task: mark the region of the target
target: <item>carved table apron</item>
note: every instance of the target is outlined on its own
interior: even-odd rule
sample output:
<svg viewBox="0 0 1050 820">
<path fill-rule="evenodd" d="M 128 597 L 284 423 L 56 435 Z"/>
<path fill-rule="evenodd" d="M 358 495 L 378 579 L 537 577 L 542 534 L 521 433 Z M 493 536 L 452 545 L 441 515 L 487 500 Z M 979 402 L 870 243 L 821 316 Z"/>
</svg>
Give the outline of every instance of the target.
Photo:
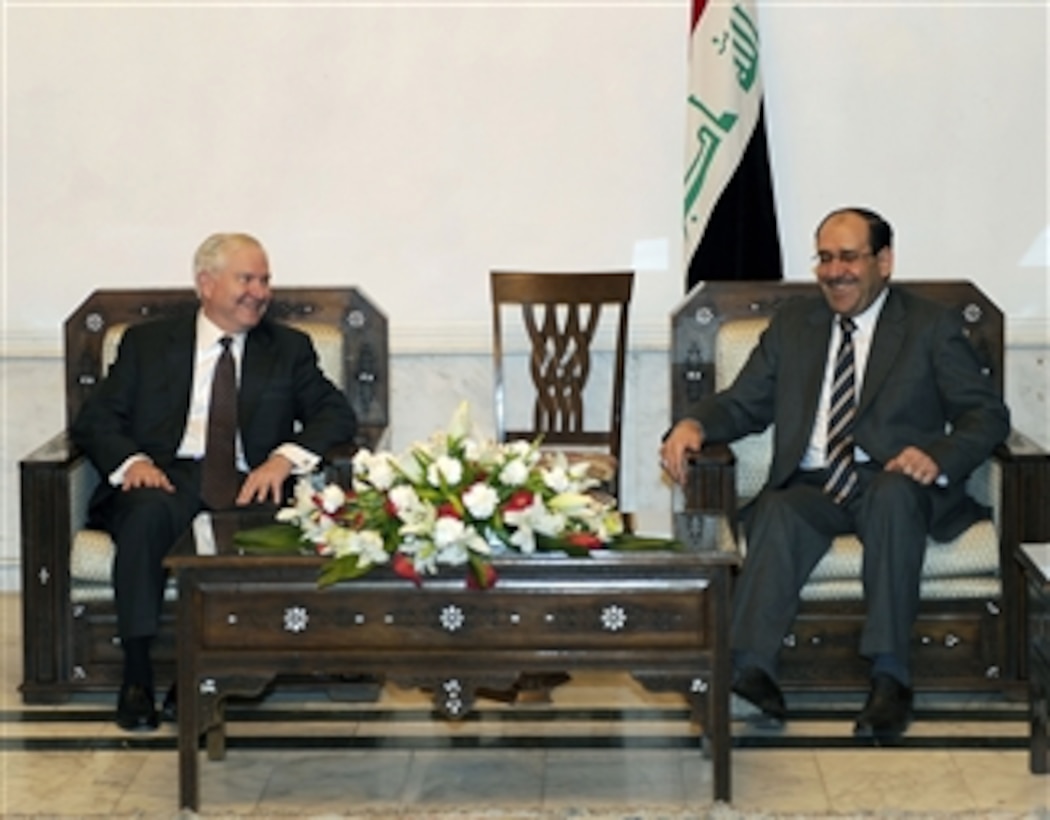
<svg viewBox="0 0 1050 820">
<path fill-rule="evenodd" d="M 587 559 L 547 554 L 495 559 L 498 585 L 485 591 L 465 588 L 463 567 L 428 576 L 419 589 L 383 566 L 358 579 L 320 590 L 315 586 L 321 558 L 286 556 L 194 555 L 191 534 L 166 561 L 178 579 L 178 709 L 180 807 L 199 809 L 198 748 L 203 733 L 211 760 L 225 755 L 224 700 L 230 695 L 258 696 L 276 675 L 288 674 L 378 674 L 398 683 L 432 689 L 435 708 L 450 719 L 468 714 L 478 687 L 507 688 L 524 672 L 552 672 L 579 669 L 627 671 L 651 690 L 683 692 L 711 751 L 714 799 L 730 799 L 730 768 L 728 622 L 730 571 L 739 558 L 731 552 L 600 552 Z"/>
</svg>

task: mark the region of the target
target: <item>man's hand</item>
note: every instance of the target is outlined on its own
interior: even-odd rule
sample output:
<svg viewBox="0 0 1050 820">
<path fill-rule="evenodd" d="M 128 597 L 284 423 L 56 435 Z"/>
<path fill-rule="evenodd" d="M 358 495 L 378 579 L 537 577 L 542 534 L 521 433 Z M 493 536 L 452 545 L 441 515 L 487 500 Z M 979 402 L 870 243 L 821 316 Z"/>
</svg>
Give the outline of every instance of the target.
<svg viewBox="0 0 1050 820">
<path fill-rule="evenodd" d="M 940 472 L 939 465 L 927 454 L 915 446 L 907 446 L 898 455 L 885 464 L 885 470 L 903 473 L 922 485 L 929 485 L 938 479 Z"/>
<path fill-rule="evenodd" d="M 673 481 L 682 485 L 685 481 L 687 460 L 689 454 L 700 450 L 704 440 L 704 434 L 702 426 L 695 419 L 683 419 L 676 424 L 664 441 L 660 449 L 661 466 Z"/>
<path fill-rule="evenodd" d="M 248 474 L 235 501 L 236 505 L 243 506 L 254 503 L 265 503 L 268 499 L 279 505 L 284 501 L 282 495 L 284 482 L 291 473 L 293 466 L 290 460 L 281 455 L 273 454 L 268 460 Z"/>
<path fill-rule="evenodd" d="M 159 468 L 151 461 L 146 458 L 141 458 L 130 463 L 125 471 L 121 487 L 123 491 L 140 488 L 157 488 L 172 493 L 176 490 L 174 486 L 164 471 Z"/>
</svg>

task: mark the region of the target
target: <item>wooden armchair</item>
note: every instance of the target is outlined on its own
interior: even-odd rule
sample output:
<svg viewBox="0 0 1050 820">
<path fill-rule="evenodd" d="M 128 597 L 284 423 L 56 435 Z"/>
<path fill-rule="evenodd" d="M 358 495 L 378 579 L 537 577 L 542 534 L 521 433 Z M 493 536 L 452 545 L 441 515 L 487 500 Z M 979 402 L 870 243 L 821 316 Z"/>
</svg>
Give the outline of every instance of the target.
<svg viewBox="0 0 1050 820">
<path fill-rule="evenodd" d="M 115 689 L 120 684 L 122 658 L 116 633 L 116 619 L 110 575 L 114 548 L 107 533 L 84 529 L 88 502 L 100 476 L 62 431 L 20 461 L 24 656 L 22 694 L 26 703 L 60 702 L 78 691 Z M 356 288 L 276 288 L 269 314 L 308 333 L 313 339 L 323 372 L 345 391 L 359 421 L 357 446 L 376 447 L 389 422 L 388 334 L 386 317 Z M 189 288 L 158 290 L 100 290 L 91 294 L 65 322 L 65 350 L 67 427 L 115 357 L 121 334 L 131 324 L 197 310 L 196 294 Z M 159 687 L 173 680 L 174 640 L 174 609 L 168 600 L 154 652 Z M 349 480 L 349 452 L 328 455 L 334 480 Z M 170 585 L 167 597 L 174 598 L 177 591 Z"/>
<path fill-rule="evenodd" d="M 972 476 L 967 490 L 993 510 L 993 520 L 976 524 L 950 544 L 929 542 L 921 590 L 922 606 L 913 637 L 913 672 L 918 688 L 1018 691 L 1025 672 L 1022 582 L 1013 552 L 1018 543 L 1050 537 L 1050 518 L 1045 501 L 1050 495 L 1050 455 L 1016 431 L 991 459 Z M 732 383 L 779 302 L 787 298 L 817 292 L 816 283 L 710 282 L 695 287 L 673 313 L 672 372 L 672 419 L 688 418 L 701 398 Z M 868 666 L 857 654 L 864 615 L 860 579 L 861 545 L 854 536 L 838 537 L 803 589 L 802 603 L 793 632 L 786 637 L 780 661 L 781 683 L 788 689 L 867 688 Z M 723 512 L 735 523 L 738 510 L 764 483 L 770 457 L 771 431 L 729 445 L 710 445 L 691 463 L 682 510 L 675 516 L 680 538 L 687 540 L 690 526 L 714 512 Z M 912 282 L 894 284 L 960 310 L 969 339 L 1000 391 L 1003 383 L 1003 316 L 975 285 L 964 281 Z"/>
<path fill-rule="evenodd" d="M 623 403 L 629 308 L 633 283 L 633 272 L 597 273 L 533 273 L 492 271 L 490 277 L 492 309 L 495 421 L 497 438 L 502 441 L 532 440 L 542 435 L 544 444 L 589 462 L 604 488 L 615 497 L 620 489 Z M 523 346 L 522 365 L 514 369 L 511 361 Z M 506 314 L 517 313 L 522 322 L 511 325 Z"/>
</svg>

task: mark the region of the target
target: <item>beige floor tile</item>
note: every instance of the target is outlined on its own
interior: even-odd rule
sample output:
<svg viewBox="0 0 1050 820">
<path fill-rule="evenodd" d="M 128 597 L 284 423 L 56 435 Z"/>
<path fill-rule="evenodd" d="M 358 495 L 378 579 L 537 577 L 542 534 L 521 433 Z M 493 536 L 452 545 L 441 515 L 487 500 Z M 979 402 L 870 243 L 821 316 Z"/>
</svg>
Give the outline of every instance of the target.
<svg viewBox="0 0 1050 820">
<path fill-rule="evenodd" d="M 644 805 L 684 807 L 686 795 L 681 755 L 678 751 L 613 749 L 592 751 L 551 750 L 547 753 L 543 797 L 545 807 L 573 805 L 620 806 L 626 807 Z"/>
<path fill-rule="evenodd" d="M 960 750 L 949 753 L 963 775 L 966 786 L 979 810 L 990 811 L 1044 812 L 1044 816 L 1050 818 L 1050 775 L 1033 775 L 1028 770 L 1028 751 L 970 750 Z"/>
<path fill-rule="evenodd" d="M 142 767 L 142 760 L 131 753 L 6 752 L 2 757 L 3 788 L 0 794 L 0 807 L 4 815 L 33 814 L 49 814 L 71 816 L 114 815 L 124 794 Z"/>
<path fill-rule="evenodd" d="M 414 752 L 404 792 L 404 803 L 408 808 L 449 805 L 470 805 L 489 806 L 496 804 L 512 808 L 539 805 L 543 795 L 545 751 L 533 750 L 454 750 Z"/>
<path fill-rule="evenodd" d="M 855 812 L 863 810 L 885 811 L 903 805 L 914 811 L 937 812 L 961 812 L 974 810 L 976 805 L 964 782 L 964 776 L 948 752 L 936 750 L 902 750 L 865 749 L 861 750 L 843 750 L 835 755 L 822 755 L 818 760 L 832 808 L 840 812 Z"/>
<path fill-rule="evenodd" d="M 299 815 L 348 812 L 356 807 L 388 808 L 393 812 L 398 811 L 406 784 L 412 757 L 412 752 L 381 750 L 346 750 L 318 753 L 300 753 L 274 752 L 258 753 L 257 758 L 272 760 L 272 772 L 256 806 L 259 813 L 269 813 Z"/>
<path fill-rule="evenodd" d="M 772 811 L 796 813 L 803 815 L 825 813 L 831 808 L 818 762 L 821 758 L 821 754 L 806 750 L 752 749 L 740 749 L 732 751 L 732 806 L 749 811 Z"/>
<path fill-rule="evenodd" d="M 178 774 L 177 755 L 172 751 L 129 752 L 140 764 L 136 775 L 116 804 L 114 813 L 127 814 L 139 814 L 148 817 L 169 817 L 178 807 Z"/>
</svg>

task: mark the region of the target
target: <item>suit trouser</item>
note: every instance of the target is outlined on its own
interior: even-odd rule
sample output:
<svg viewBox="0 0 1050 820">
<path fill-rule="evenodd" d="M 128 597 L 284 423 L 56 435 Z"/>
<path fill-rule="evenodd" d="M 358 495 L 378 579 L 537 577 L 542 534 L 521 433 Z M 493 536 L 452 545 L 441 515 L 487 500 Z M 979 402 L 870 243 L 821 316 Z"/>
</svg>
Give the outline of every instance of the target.
<svg viewBox="0 0 1050 820">
<path fill-rule="evenodd" d="M 154 636 L 158 630 L 167 574 L 162 561 L 179 537 L 187 530 L 196 514 L 203 508 L 199 495 L 199 466 L 196 462 L 180 461 L 165 470 L 177 490 L 173 493 L 153 488 L 142 488 L 114 493 L 105 514 L 105 525 L 116 546 L 113 574 L 119 636 L 124 639 Z"/>
<path fill-rule="evenodd" d="M 931 512 L 930 489 L 899 473 L 886 472 L 871 465 L 858 465 L 858 488 L 843 505 L 836 505 L 822 490 L 824 471 L 800 472 L 783 488 L 763 491 L 745 517 L 747 552 L 734 592 L 730 643 L 733 651 L 762 659 L 773 670 L 779 650 L 797 615 L 801 590 L 836 535 L 854 532 L 862 543 L 862 582 L 867 609 L 859 651 L 865 658 L 892 652 L 903 664 L 908 664 L 912 628 L 918 612 L 920 579 Z"/>
</svg>

